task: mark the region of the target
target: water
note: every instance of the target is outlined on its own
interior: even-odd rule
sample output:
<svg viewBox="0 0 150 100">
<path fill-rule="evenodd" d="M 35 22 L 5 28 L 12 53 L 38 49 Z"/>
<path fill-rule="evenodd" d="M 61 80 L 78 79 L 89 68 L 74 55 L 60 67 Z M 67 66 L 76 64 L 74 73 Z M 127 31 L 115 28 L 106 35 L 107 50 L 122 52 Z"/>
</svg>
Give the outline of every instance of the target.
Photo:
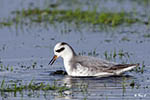
<svg viewBox="0 0 150 100">
<path fill-rule="evenodd" d="M 110 100 L 117 100 L 140 99 L 145 100 L 150 98 L 150 82 L 149 77 L 150 69 L 149 55 L 150 51 L 150 47 L 149 45 L 150 41 L 150 37 L 144 37 L 145 34 L 150 34 L 149 29 L 149 25 L 141 23 L 137 23 L 129 25 L 120 25 L 116 27 L 103 26 L 100 29 L 99 26 L 95 26 L 84 24 L 78 27 L 73 23 L 68 24 L 64 22 L 60 23 L 56 22 L 55 25 L 47 25 L 47 28 L 42 24 L 23 25 L 23 29 L 19 25 L 17 29 L 15 25 L 8 27 L 4 27 L 0 28 L 0 63 L 6 67 L 0 69 L 0 81 L 5 80 L 5 84 L 10 84 L 11 81 L 24 84 L 30 83 L 32 79 L 36 83 L 53 84 L 55 81 L 59 86 L 66 84 L 70 89 L 62 92 L 62 94 L 52 90 L 45 92 L 41 90 L 36 91 L 25 90 L 21 93 L 7 92 L 1 93 L 0 99 L 5 100 L 28 100 L 26 99 L 35 100 L 49 100 L 53 99 L 60 100 L 97 100 L 101 99 Z M 142 68 L 142 64 L 144 61 L 144 73 L 134 71 L 125 73 L 123 76 L 115 77 L 98 78 L 94 77 L 87 77 L 83 78 L 77 77 L 70 77 L 66 75 L 59 74 L 58 76 L 50 74 L 58 70 L 64 70 L 63 63 L 62 59 L 60 57 L 52 66 L 48 65 L 49 61 L 53 56 L 53 48 L 57 42 L 61 42 L 59 41 L 64 41 L 70 44 L 75 50 L 78 55 L 78 53 L 91 56 L 95 56 L 99 58 L 106 59 L 104 54 L 107 50 L 108 56 L 115 51 L 118 53 L 122 50 L 124 54 L 129 54 L 129 57 L 125 56 L 121 59 L 118 54 L 115 59 L 109 59 L 113 61 L 120 63 L 141 63 L 140 67 Z M 74 9 L 80 7 L 84 10 L 91 9 L 96 5 L 99 12 L 104 11 L 119 12 L 123 10 L 126 12 L 135 12 L 137 13 L 136 17 L 141 19 L 144 21 L 150 20 L 149 19 L 149 2 L 137 0 L 138 1 L 132 1 L 128 0 L 124 1 L 115 0 L 111 1 L 107 0 L 107 1 L 102 0 L 90 1 L 86 0 L 84 1 L 68 0 L 64 2 L 56 0 L 55 1 L 41 0 L 35 1 L 25 0 L 27 1 L 19 0 L 21 1 L 13 0 L 15 1 L 7 0 L 0 0 L 0 9 L 0 20 L 2 21 L 4 18 L 13 17 L 14 15 L 11 16 L 11 12 L 17 10 L 26 9 L 29 7 L 33 8 L 36 7 L 41 8 L 45 8 L 52 4 L 58 4 L 58 9 Z M 135 82 L 133 87 L 131 86 L 133 81 Z M 13 71 L 11 71 L 11 66 L 13 67 Z M 96 52 L 96 54 L 92 52 Z"/>
</svg>

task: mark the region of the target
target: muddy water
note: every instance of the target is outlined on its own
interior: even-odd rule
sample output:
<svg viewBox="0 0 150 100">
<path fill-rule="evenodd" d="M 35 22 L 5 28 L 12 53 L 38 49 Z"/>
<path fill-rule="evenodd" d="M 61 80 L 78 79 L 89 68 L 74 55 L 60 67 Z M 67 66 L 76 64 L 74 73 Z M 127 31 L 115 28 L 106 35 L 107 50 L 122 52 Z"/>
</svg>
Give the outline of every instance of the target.
<svg viewBox="0 0 150 100">
<path fill-rule="evenodd" d="M 0 70 L 0 81 L 5 80 L 8 84 L 12 81 L 20 82 L 24 84 L 29 83 L 32 79 L 36 83 L 42 82 L 46 84 L 48 83 L 53 84 L 54 81 L 61 85 L 66 84 L 70 89 L 63 92 L 63 95 L 61 95 L 55 91 L 49 91 L 45 92 L 41 91 L 36 91 L 32 92 L 27 90 L 22 93 L 17 92 L 17 94 L 5 92 L 1 95 L 0 99 L 7 100 L 50 100 L 54 99 L 59 100 L 97 100 L 101 99 L 110 100 L 122 99 L 126 100 L 135 99 L 141 99 L 145 100 L 150 98 L 150 82 L 149 78 L 150 68 L 149 56 L 150 50 L 150 37 L 144 37 L 145 34 L 150 34 L 149 26 L 141 23 L 137 23 L 130 25 L 122 25 L 112 28 L 113 27 L 104 26 L 103 28 L 95 27 L 88 25 L 82 25 L 79 27 L 75 27 L 74 23 L 70 24 L 62 23 L 57 23 L 54 25 L 48 25 L 45 29 L 45 26 L 41 24 L 30 26 L 23 26 L 23 28 L 18 27 L 17 30 L 15 25 L 10 27 L 4 27 L 0 28 L 0 62 L 3 66 L 7 67 L 8 65 L 9 69 L 4 68 Z M 142 64 L 144 61 L 144 73 L 135 71 L 125 73 L 123 76 L 116 77 L 98 78 L 90 77 L 84 78 L 70 77 L 66 75 L 52 75 L 52 73 L 58 70 L 64 70 L 62 58 L 58 59 L 53 66 L 49 66 L 48 63 L 53 55 L 53 48 L 57 42 L 61 42 L 59 41 L 64 41 L 70 44 L 75 50 L 77 54 L 79 53 L 85 55 L 95 56 L 92 52 L 96 52 L 96 56 L 96 57 L 106 59 L 104 54 L 107 50 L 109 56 L 115 49 L 118 54 L 121 49 L 125 54 L 129 54 L 131 56 L 121 58 L 118 56 L 114 59 L 110 59 L 111 61 L 115 61 L 119 63 L 125 62 L 126 63 L 140 63 L 142 68 Z M 35 7 L 44 8 L 52 4 L 59 4 L 58 9 L 67 9 L 81 7 L 85 10 L 96 5 L 99 7 L 98 11 L 113 11 L 118 12 L 123 10 L 127 12 L 137 12 L 136 17 L 140 18 L 144 21 L 149 19 L 149 13 L 147 13 L 150 9 L 146 0 L 142 2 L 140 0 L 134 1 L 127 0 L 125 1 L 114 0 L 112 1 L 98 0 L 94 2 L 92 1 L 67 1 L 63 2 L 55 0 L 56 1 L 39 0 L 34 2 L 29 0 L 23 1 L 0 0 L 0 20 L 6 17 L 11 16 L 11 12 L 17 10 L 30 7 Z M 13 66 L 13 71 L 10 71 L 11 66 Z M 131 84 L 134 80 L 134 88 Z M 35 64 L 35 67 L 32 66 Z"/>
</svg>

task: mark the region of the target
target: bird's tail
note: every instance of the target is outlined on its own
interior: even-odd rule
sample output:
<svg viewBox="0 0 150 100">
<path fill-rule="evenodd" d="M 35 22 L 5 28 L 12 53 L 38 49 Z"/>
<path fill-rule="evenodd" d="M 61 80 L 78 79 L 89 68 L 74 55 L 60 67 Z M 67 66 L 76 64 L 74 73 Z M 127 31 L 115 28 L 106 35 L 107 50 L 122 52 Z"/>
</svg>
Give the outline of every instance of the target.
<svg viewBox="0 0 150 100">
<path fill-rule="evenodd" d="M 115 65 L 113 68 L 117 70 L 113 72 L 117 75 L 118 75 L 130 70 L 131 70 L 139 66 L 139 64 L 117 64 L 119 65 Z"/>
</svg>

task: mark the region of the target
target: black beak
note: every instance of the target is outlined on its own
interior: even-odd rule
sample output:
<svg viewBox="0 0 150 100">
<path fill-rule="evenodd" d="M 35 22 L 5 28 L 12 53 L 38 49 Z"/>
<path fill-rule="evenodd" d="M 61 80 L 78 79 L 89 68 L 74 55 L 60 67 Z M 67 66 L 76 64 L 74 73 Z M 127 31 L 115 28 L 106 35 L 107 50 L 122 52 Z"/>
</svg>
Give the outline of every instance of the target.
<svg viewBox="0 0 150 100">
<path fill-rule="evenodd" d="M 55 54 L 51 60 L 48 65 L 50 64 L 51 66 L 53 64 L 58 57 L 57 57 Z"/>
</svg>

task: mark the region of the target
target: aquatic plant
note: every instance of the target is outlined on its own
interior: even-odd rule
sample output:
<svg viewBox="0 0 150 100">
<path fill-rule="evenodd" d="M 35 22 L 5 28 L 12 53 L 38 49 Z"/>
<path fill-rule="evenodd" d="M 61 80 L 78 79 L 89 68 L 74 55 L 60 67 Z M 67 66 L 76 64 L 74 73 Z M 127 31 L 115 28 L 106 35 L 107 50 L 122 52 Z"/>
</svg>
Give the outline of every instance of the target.
<svg viewBox="0 0 150 100">
<path fill-rule="evenodd" d="M 141 65 L 141 67 L 136 67 L 135 72 L 139 72 L 143 74 L 145 66 L 144 61 L 143 61 Z"/>
<path fill-rule="evenodd" d="M 146 38 L 150 38 L 150 34 L 144 34 L 143 37 Z"/>
<path fill-rule="evenodd" d="M 124 95 L 125 91 L 126 93 L 127 82 L 126 84 L 126 79 L 127 78 L 123 77 L 122 87 L 123 93 L 123 97 Z"/>
<path fill-rule="evenodd" d="M 135 86 L 135 83 L 133 79 L 131 83 L 130 84 L 130 85 L 132 88 L 132 90 Z"/>
<path fill-rule="evenodd" d="M 40 90 L 44 91 L 55 90 L 59 92 L 57 93 L 60 93 L 64 91 L 69 90 L 69 89 L 64 83 L 64 86 L 57 86 L 57 85 L 55 82 L 53 85 L 47 84 L 45 84 L 42 82 L 38 84 L 32 82 L 34 81 L 32 79 L 31 82 L 28 84 L 24 85 L 20 83 L 18 86 L 17 83 L 11 84 L 5 84 L 5 80 L 2 80 L 0 90 L 0 92 L 20 92 L 24 90 L 33 90 L 31 91 Z"/>
<path fill-rule="evenodd" d="M 124 37 L 120 40 L 125 41 L 129 41 L 131 40 L 127 37 Z"/>
<path fill-rule="evenodd" d="M 37 62 L 34 62 L 32 65 L 33 70 L 37 64 Z"/>
<path fill-rule="evenodd" d="M 1 21 L 0 23 L 0 27 L 6 27 L 7 26 L 8 27 L 12 25 L 13 25 L 12 21 Z"/>
<path fill-rule="evenodd" d="M 95 56 L 95 57 L 99 55 L 100 54 L 96 52 L 96 49 L 92 50 L 94 51 L 88 52 L 89 57 L 90 56 Z"/>
<path fill-rule="evenodd" d="M 14 18 L 10 19 L 8 19 L 5 21 L 0 21 L 0 26 L 10 26 L 14 24 L 16 25 L 16 29 L 17 28 L 19 23 L 22 24 L 29 25 L 27 24 L 38 23 L 44 23 L 42 22 L 49 24 L 47 23 L 52 24 L 55 22 L 59 22 L 59 23 L 63 22 L 67 22 L 69 23 L 73 22 L 77 24 L 84 23 L 88 23 L 94 25 L 99 25 L 103 24 L 108 25 L 114 27 L 119 25 L 125 23 L 131 24 L 136 22 L 140 20 L 136 18 L 132 18 L 130 14 L 123 12 L 117 12 L 119 13 L 111 12 L 97 12 L 97 10 L 96 9 L 92 10 L 83 11 L 82 9 L 78 8 L 74 10 L 63 10 L 47 8 L 45 9 L 33 8 L 35 9 L 28 8 L 30 9 L 24 9 L 16 11 L 13 11 L 12 14 L 14 14 Z"/>
<path fill-rule="evenodd" d="M 12 73 L 13 69 L 13 66 L 9 66 L 9 64 L 7 65 L 3 65 L 1 62 L 0 67 L 0 71 L 11 71 Z"/>
<path fill-rule="evenodd" d="M 0 59 L 0 65 L 2 62 L 0 57 Z"/>
<path fill-rule="evenodd" d="M 96 52 L 96 49 L 93 50 L 89 52 L 88 53 L 84 51 L 80 52 L 79 51 L 79 55 L 83 55 L 94 56 L 95 57 L 99 55 L 100 54 Z"/>
<path fill-rule="evenodd" d="M 130 54 L 129 53 L 124 51 L 121 49 L 118 51 L 117 52 L 115 48 L 114 50 L 109 52 L 107 51 L 104 52 L 104 56 L 106 60 L 110 60 L 115 61 L 118 57 L 121 61 L 123 58 L 127 58 L 126 59 L 130 58 Z M 122 63 L 123 63 L 123 62 L 122 61 Z"/>
</svg>

